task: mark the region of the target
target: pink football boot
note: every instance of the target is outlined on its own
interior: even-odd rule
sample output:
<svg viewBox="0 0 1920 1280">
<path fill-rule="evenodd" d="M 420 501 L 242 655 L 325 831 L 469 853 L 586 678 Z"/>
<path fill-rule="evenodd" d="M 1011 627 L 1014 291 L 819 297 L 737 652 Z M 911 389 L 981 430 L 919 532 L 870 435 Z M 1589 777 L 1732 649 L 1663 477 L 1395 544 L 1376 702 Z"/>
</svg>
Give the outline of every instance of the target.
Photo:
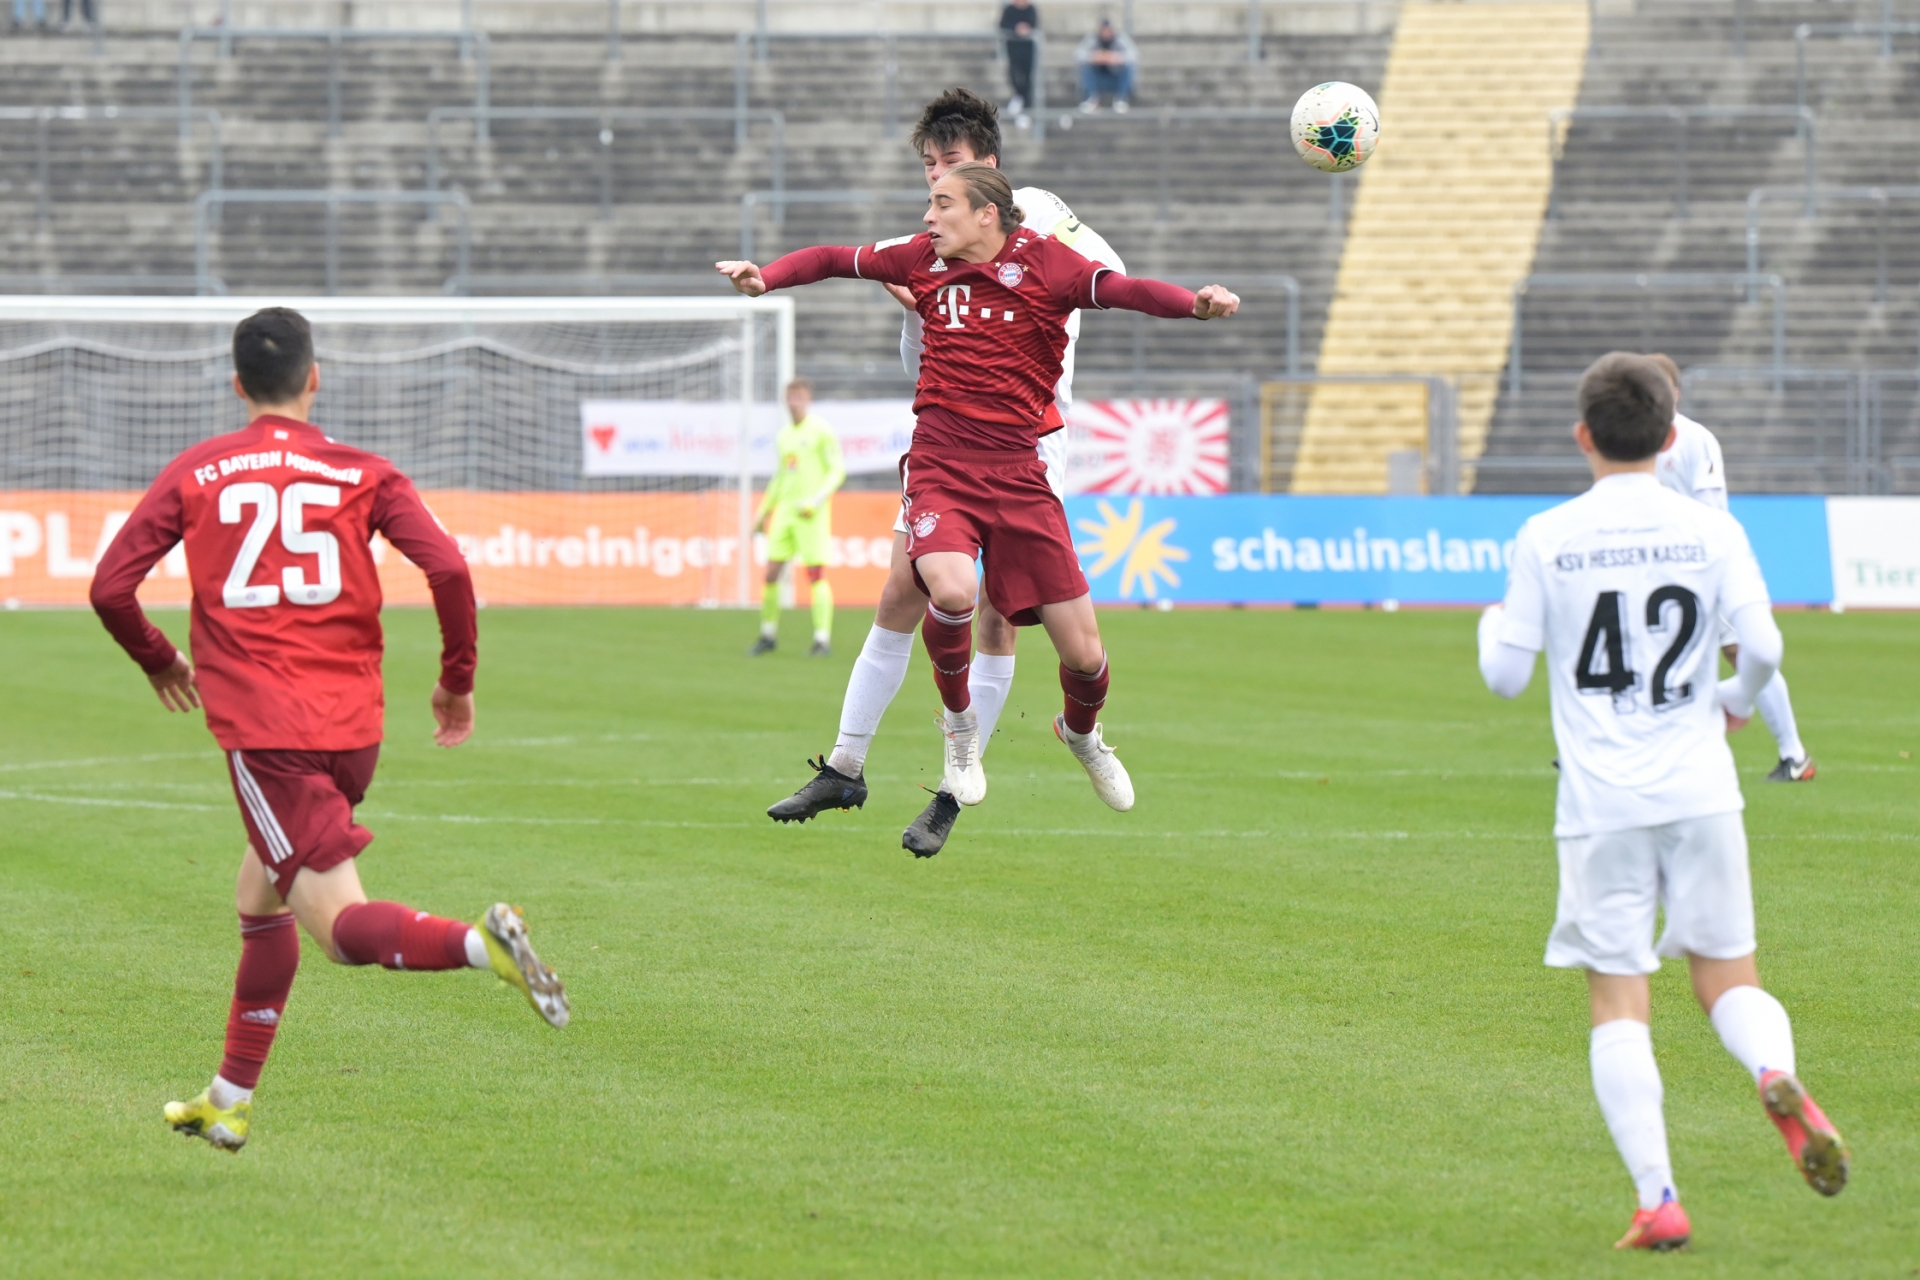
<svg viewBox="0 0 1920 1280">
<path fill-rule="evenodd" d="M 1795 1076 L 1779 1070 L 1764 1071 L 1759 1082 L 1759 1093 L 1771 1119 L 1783 1136 L 1795 1164 L 1811 1187 L 1824 1196 L 1836 1196 L 1847 1184 L 1850 1158 L 1841 1137 Z"/>
</svg>

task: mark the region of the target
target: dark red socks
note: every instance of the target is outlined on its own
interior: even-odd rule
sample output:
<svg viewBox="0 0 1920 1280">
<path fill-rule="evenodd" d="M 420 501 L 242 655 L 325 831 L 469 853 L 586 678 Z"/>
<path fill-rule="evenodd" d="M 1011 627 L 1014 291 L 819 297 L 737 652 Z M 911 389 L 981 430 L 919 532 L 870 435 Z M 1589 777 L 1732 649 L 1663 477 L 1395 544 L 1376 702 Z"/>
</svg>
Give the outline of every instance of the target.
<svg viewBox="0 0 1920 1280">
<path fill-rule="evenodd" d="M 463 922 L 433 916 L 398 903 L 379 901 L 348 906 L 337 915 L 333 928 L 334 949 L 351 965 L 377 964 L 395 970 L 442 970 L 468 967 L 465 939 L 470 926 Z"/>
<path fill-rule="evenodd" d="M 299 941 L 292 913 L 262 916 L 240 915 L 242 950 L 226 1034 L 225 1052 L 218 1074 L 230 1084 L 252 1090 L 267 1059 L 299 964 Z"/>
<path fill-rule="evenodd" d="M 1109 682 L 1108 665 L 1105 656 L 1098 671 L 1089 676 L 1071 670 L 1063 662 L 1060 667 L 1060 682 L 1065 695 L 1064 704 L 1064 720 L 1067 728 L 1078 734 L 1092 733 L 1107 697 Z"/>
<path fill-rule="evenodd" d="M 969 607 L 963 614 L 946 614 L 930 603 L 923 622 L 922 637 L 932 663 L 935 681 L 944 705 L 949 711 L 960 712 L 970 708 L 969 674 L 973 644 L 972 629 L 974 610 Z"/>
</svg>

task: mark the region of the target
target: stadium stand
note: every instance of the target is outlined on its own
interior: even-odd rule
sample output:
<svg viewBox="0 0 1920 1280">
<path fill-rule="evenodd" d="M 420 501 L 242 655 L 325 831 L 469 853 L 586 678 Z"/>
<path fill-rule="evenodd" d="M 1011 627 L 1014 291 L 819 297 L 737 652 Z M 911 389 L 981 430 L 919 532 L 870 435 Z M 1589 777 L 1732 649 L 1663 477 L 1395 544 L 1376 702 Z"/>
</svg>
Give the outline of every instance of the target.
<svg viewBox="0 0 1920 1280">
<path fill-rule="evenodd" d="M 1689 371 L 1683 407 L 1722 434 L 1733 488 L 1746 491 L 1913 492 L 1920 488 L 1920 435 L 1915 421 L 1916 262 L 1920 262 L 1920 132 L 1915 129 L 1920 30 L 1908 5 L 1899 7 L 1884 57 L 1881 3 L 1640 0 L 1633 12 L 1601 19 L 1576 114 L 1563 128 L 1552 217 L 1546 221 L 1533 271 L 1551 279 L 1527 293 L 1517 334 L 1520 368 L 1508 367 L 1477 487 L 1482 492 L 1568 491 L 1583 483 L 1564 446 L 1573 378 L 1593 353 L 1611 346 L 1667 350 Z M 1712 110 L 1687 120 L 1608 119 L 1603 113 L 1654 106 Z M 1748 271 L 1778 277 L 1781 286 L 1739 280 Z M 1796 68 L 1805 50 L 1804 103 Z M 1825 195 L 1808 204 L 1809 178 Z M 1775 302 L 1785 321 L 1776 337 Z"/>
<path fill-rule="evenodd" d="M 1019 180 L 1057 190 L 1146 274 L 1233 283 L 1250 305 L 1232 327 L 1146 326 L 1127 316 L 1089 316 L 1080 357 L 1088 388 L 1177 390 L 1248 384 L 1297 371 L 1448 374 L 1457 386 L 1463 449 L 1471 483 L 1484 491 L 1563 489 L 1578 482 L 1563 443 L 1572 373 L 1605 346 L 1666 347 L 1689 369 L 1687 404 L 1727 432 L 1736 487 L 1911 490 L 1920 480 L 1915 386 L 1920 203 L 1898 188 L 1917 179 L 1915 34 L 1834 36 L 1795 37 L 1800 24 L 1877 23 L 1878 0 L 1648 0 L 1603 6 L 1585 66 L 1543 74 L 1528 35 L 1573 29 L 1525 17 L 1536 10 L 1585 16 L 1589 5 L 1329 3 L 1309 21 L 1268 4 L 1268 33 L 1250 62 L 1240 5 L 1172 27 L 1143 19 L 1137 107 L 1128 117 L 1078 115 L 1070 48 L 1087 10 L 1050 7 L 1045 112 L 1031 130 L 1009 130 L 1007 164 Z M 877 238 L 913 227 L 913 197 L 836 202 L 802 192 L 917 193 L 921 176 L 902 139 L 921 97 L 949 82 L 1005 93 L 993 42 L 943 19 L 941 34 L 776 31 L 766 42 L 708 20 L 622 33 L 617 59 L 584 5 L 567 28 L 495 21 L 485 39 L 322 38 L 219 32 L 109 32 L 105 41 L 0 40 L 0 121 L 0 291 L 274 291 L 542 293 L 711 291 L 703 264 L 739 252 L 744 214 L 761 259 L 804 243 Z M 1300 401 L 1309 445 L 1273 444 L 1260 474 L 1305 491 L 1381 491 L 1394 450 L 1421 447 L 1423 383 L 1390 389 L 1328 388 Z M 800 309 L 801 366 L 833 394 L 898 394 L 895 307 L 875 290 L 850 282 L 811 289 Z M 1387 143 L 1360 179 L 1329 179 L 1296 163 L 1284 142 L 1284 113 L 1302 90 L 1328 77 L 1386 88 Z M 410 204 L 224 203 L 204 209 L 204 251 L 196 255 L 196 199 L 217 183 L 223 190 L 410 192 Z M 1431 287 L 1413 293 L 1368 269 L 1395 260 L 1378 242 L 1429 265 Z M 1464 79 L 1446 24 L 1483 21 L 1480 73 Z M 1449 70 L 1420 97 L 1404 96 L 1388 55 Z M 1419 178 L 1422 218 L 1393 217 L 1395 174 Z M 691 110 L 704 119 L 599 119 L 594 112 Z M 459 194 L 465 206 L 434 208 L 417 201 L 429 188 Z M 1624 108 L 1693 111 L 1650 120 L 1605 117 Z M 1809 160 L 1825 194 L 1805 217 Z M 793 200 L 774 199 L 776 161 Z"/>
<path fill-rule="evenodd" d="M 1383 119 L 1395 122 L 1363 174 L 1319 366 L 1324 373 L 1381 374 L 1429 371 L 1459 378 L 1459 446 L 1463 457 L 1477 454 L 1491 409 L 1492 385 L 1506 350 L 1513 283 L 1528 274 L 1547 197 L 1551 170 L 1544 132 L 1489 126 L 1489 121 L 1538 121 L 1575 100 L 1586 52 L 1588 9 L 1582 4 L 1406 5 L 1379 101 Z M 1294 492 L 1386 492 L 1391 452 L 1427 449 L 1424 403 L 1404 386 L 1332 385 L 1320 387 L 1313 396 L 1293 477 Z"/>
</svg>

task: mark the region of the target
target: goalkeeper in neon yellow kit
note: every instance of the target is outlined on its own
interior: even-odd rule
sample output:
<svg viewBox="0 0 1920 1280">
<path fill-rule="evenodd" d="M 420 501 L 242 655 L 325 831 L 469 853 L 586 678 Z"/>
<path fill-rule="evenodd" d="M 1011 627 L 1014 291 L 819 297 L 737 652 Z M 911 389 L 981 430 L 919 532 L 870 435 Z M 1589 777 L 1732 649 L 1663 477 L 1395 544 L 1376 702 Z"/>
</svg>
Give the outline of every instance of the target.
<svg viewBox="0 0 1920 1280">
<path fill-rule="evenodd" d="M 796 379 L 786 387 L 786 401 L 791 420 L 776 436 L 777 471 L 769 483 L 757 517 L 757 529 L 768 536 L 760 635 L 749 654 L 760 655 L 776 648 L 779 605 L 778 580 L 788 560 L 798 560 L 805 568 L 812 587 L 811 609 L 814 632 L 810 656 L 826 656 L 830 651 L 834 596 L 825 574 L 831 530 L 831 499 L 846 477 L 840 445 L 830 425 L 810 412 L 813 392 L 808 381 Z"/>
</svg>

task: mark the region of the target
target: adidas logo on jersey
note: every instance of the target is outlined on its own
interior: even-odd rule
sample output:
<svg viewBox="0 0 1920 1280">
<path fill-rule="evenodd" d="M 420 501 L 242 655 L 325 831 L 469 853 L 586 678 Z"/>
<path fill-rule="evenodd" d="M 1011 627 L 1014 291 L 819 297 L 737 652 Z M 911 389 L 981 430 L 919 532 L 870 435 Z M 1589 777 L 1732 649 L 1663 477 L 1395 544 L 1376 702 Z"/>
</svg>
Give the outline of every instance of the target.
<svg viewBox="0 0 1920 1280">
<path fill-rule="evenodd" d="M 930 273 L 942 273 L 947 272 L 948 268 L 944 259 L 936 257 L 935 261 L 928 269 Z"/>
</svg>

